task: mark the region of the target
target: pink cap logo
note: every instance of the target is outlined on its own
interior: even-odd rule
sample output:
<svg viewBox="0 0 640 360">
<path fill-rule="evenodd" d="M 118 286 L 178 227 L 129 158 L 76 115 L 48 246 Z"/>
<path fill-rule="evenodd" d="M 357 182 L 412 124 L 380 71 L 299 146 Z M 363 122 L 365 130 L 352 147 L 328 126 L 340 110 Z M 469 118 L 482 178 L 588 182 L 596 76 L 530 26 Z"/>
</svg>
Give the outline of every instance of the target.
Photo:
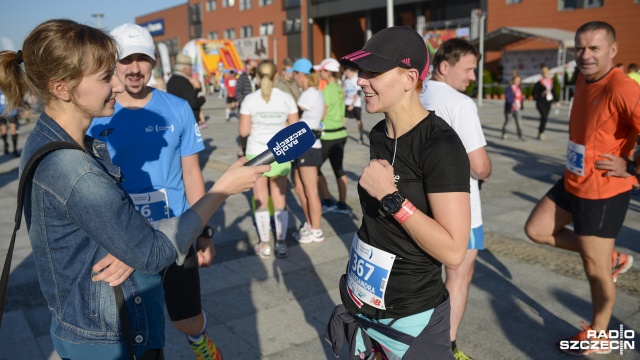
<svg viewBox="0 0 640 360">
<path fill-rule="evenodd" d="M 406 58 L 400 61 L 402 62 L 402 63 L 408 66 L 411 66 L 411 62 L 410 58 Z"/>
</svg>

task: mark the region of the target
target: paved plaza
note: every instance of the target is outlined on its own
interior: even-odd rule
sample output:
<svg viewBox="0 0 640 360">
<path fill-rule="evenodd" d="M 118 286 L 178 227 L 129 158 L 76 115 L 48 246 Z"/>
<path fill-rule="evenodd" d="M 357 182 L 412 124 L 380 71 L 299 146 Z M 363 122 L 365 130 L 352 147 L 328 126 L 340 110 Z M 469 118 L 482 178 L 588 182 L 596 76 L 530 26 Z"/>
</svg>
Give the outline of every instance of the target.
<svg viewBox="0 0 640 360">
<path fill-rule="evenodd" d="M 591 312 L 589 288 L 578 255 L 533 244 L 526 239 L 522 227 L 533 206 L 563 173 L 567 141 L 568 103 L 564 103 L 558 114 L 552 111 L 545 142 L 536 141 L 538 118 L 533 101 L 525 102 L 523 125 L 526 141 L 518 143 L 514 123 L 510 123 L 511 139 L 501 140 L 503 100 L 484 100 L 479 112 L 493 165 L 493 174 L 481 191 L 488 250 L 480 253 L 465 315 L 458 337 L 458 345 L 464 352 L 478 360 L 519 359 L 570 359 L 557 349 L 556 341 L 576 332 L 581 320 L 589 322 Z M 345 270 L 353 232 L 360 226 L 361 216 L 356 187 L 359 176 L 369 157 L 368 141 L 359 145 L 356 123 L 347 122 L 349 135 L 344 163 L 349 182 L 347 202 L 353 213 L 349 215 L 330 213 L 323 215 L 324 243 L 299 244 L 288 236 L 289 258 L 262 260 L 253 253 L 253 246 L 258 240 L 251 218 L 250 193 L 235 196 L 226 201 L 209 222 L 215 230 L 216 257 L 212 266 L 201 270 L 202 302 L 209 319 L 209 333 L 221 349 L 226 360 L 251 360 L 334 359 L 323 338 L 324 330 L 332 310 L 339 301 L 338 279 Z M 24 224 L 17 238 L 5 315 L 0 333 L 0 359 L 60 359 L 53 350 L 49 333 L 50 315 L 39 289 L 36 269 Z M 616 245 L 619 250 L 632 253 L 637 260 L 631 271 L 619 277 L 617 301 L 609 328 L 640 330 L 640 192 L 634 192 L 624 226 Z M 224 101 L 215 95 L 209 96 L 203 112 L 211 117 L 202 133 L 207 148 L 199 154 L 207 189 L 236 158 L 237 119 L 224 120 Z M 1 155 L 0 163 L 0 264 L 4 261 L 13 226 L 18 178 L 18 160 L 10 155 Z M 167 317 L 166 336 L 166 359 L 194 359 L 184 335 L 172 328 Z M 289 233 L 301 225 L 302 211 L 290 187 L 286 197 L 290 214 Z M 599 359 L 640 359 L 639 343 L 636 348 L 593 357 Z M 370 129 L 383 115 L 364 113 L 364 129 Z M 332 192 L 337 197 L 336 185 L 328 162 L 323 168 Z M 20 127 L 20 142 L 24 142 L 33 125 L 33 121 Z M 340 359 L 349 359 L 344 349 Z"/>
</svg>

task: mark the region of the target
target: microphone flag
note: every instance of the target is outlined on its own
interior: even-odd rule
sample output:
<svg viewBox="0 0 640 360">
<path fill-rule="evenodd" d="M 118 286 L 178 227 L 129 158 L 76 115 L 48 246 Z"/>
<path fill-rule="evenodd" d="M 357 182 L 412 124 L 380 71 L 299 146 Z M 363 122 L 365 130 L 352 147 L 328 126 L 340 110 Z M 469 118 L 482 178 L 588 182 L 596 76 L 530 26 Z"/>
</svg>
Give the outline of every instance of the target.
<svg viewBox="0 0 640 360">
<path fill-rule="evenodd" d="M 291 161 L 299 157 L 312 147 L 316 140 L 312 131 L 306 123 L 301 120 L 286 127 L 278 132 L 268 141 L 267 145 L 268 149 L 245 164 L 245 166 L 252 166 L 270 164 L 274 162 L 283 163 Z"/>
</svg>

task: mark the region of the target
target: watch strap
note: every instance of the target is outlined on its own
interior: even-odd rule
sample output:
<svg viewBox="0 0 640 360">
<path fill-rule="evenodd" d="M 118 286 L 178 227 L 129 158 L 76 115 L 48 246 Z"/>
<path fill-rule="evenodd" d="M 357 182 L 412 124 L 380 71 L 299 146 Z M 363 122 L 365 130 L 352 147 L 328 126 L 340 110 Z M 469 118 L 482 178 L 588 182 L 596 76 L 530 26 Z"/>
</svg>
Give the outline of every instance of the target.
<svg viewBox="0 0 640 360">
<path fill-rule="evenodd" d="M 408 200 L 406 200 L 403 204 L 400 210 L 393 215 L 395 219 L 399 224 L 403 224 L 405 222 L 413 215 L 417 208 Z"/>
</svg>

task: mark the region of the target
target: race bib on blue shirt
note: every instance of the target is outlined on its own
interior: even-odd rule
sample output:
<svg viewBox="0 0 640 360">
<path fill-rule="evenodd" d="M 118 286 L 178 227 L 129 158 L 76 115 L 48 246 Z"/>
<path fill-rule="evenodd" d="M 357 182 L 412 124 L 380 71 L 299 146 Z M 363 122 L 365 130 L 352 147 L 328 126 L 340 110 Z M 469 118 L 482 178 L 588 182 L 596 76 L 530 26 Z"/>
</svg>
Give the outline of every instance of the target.
<svg viewBox="0 0 640 360">
<path fill-rule="evenodd" d="M 166 189 L 161 189 L 153 192 L 134 194 L 130 194 L 136 209 L 140 214 L 147 218 L 153 227 L 157 229 L 157 223 L 161 220 L 170 218 L 168 199 Z"/>
</svg>

